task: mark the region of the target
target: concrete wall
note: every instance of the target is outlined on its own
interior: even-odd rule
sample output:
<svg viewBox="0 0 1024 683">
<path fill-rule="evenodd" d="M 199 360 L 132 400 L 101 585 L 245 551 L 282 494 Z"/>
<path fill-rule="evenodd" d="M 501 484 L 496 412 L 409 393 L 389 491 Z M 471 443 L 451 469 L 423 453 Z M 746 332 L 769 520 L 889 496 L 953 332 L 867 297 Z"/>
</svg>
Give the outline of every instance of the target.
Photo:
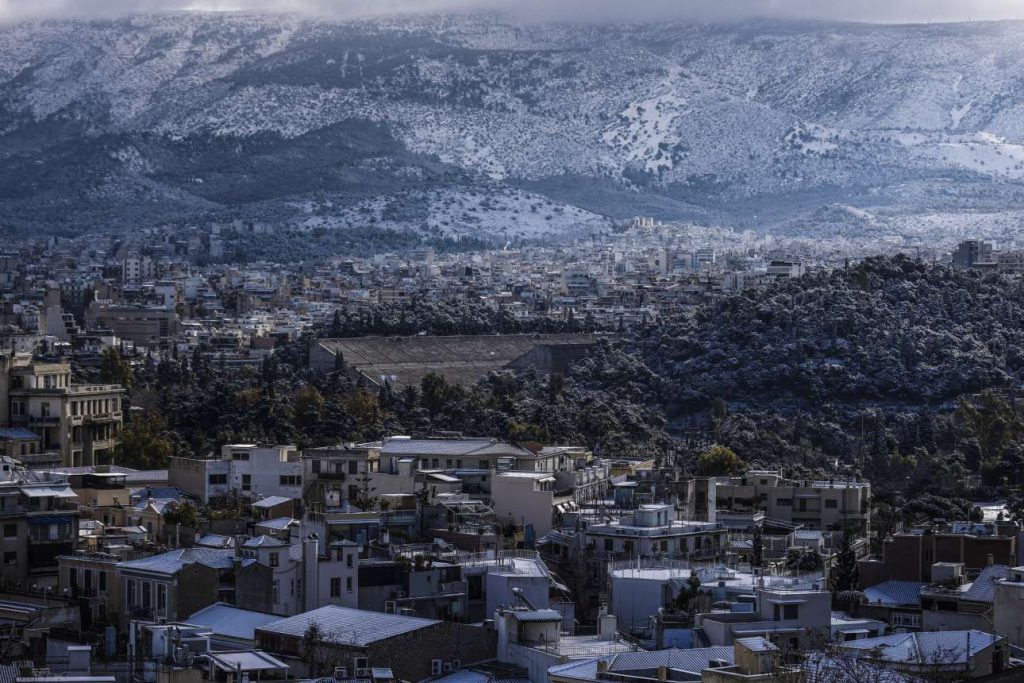
<svg viewBox="0 0 1024 683">
<path fill-rule="evenodd" d="M 511 517 L 518 523 L 532 524 L 538 537 L 551 530 L 552 524 L 554 493 L 550 490 L 535 491 L 536 480 L 532 478 L 502 474 L 491 477 L 491 497 L 493 510 L 500 518 Z"/>
<path fill-rule="evenodd" d="M 662 581 L 651 579 L 629 578 L 613 575 L 609 583 L 611 612 L 616 616 L 621 627 L 625 629 L 632 627 L 650 625 L 649 617 L 662 607 L 665 587 Z"/>
</svg>

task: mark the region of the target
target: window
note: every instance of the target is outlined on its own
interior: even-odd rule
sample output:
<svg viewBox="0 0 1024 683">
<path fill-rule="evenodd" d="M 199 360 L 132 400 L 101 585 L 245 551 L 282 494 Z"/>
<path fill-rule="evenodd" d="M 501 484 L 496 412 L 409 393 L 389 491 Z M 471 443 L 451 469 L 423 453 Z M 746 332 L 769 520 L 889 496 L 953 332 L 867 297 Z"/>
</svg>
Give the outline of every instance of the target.
<svg viewBox="0 0 1024 683">
<path fill-rule="evenodd" d="M 272 584 L 272 602 L 276 604 L 279 600 L 279 580 L 274 580 Z"/>
<path fill-rule="evenodd" d="M 136 605 L 136 582 L 130 579 L 126 581 L 127 603 L 130 608 L 135 607 Z"/>
<path fill-rule="evenodd" d="M 279 552 L 271 552 L 269 555 L 269 567 L 279 567 Z"/>
<path fill-rule="evenodd" d="M 347 577 L 346 580 L 346 591 L 349 593 L 353 592 L 353 581 L 351 577 Z"/>
<path fill-rule="evenodd" d="M 5 523 L 3 529 L 3 534 L 5 539 L 16 539 L 18 536 L 16 523 Z"/>
<path fill-rule="evenodd" d="M 353 555 L 354 554 L 350 553 L 345 554 L 346 562 L 347 567 L 351 568 L 353 565 Z"/>
<path fill-rule="evenodd" d="M 140 584 L 142 589 L 141 594 L 142 607 L 146 609 L 150 608 L 152 604 L 152 583 L 145 581 Z"/>
<path fill-rule="evenodd" d="M 778 506 L 792 506 L 792 498 L 780 498 L 776 500 Z"/>
<path fill-rule="evenodd" d="M 208 480 L 210 485 L 227 485 L 227 473 L 224 474 L 209 474 Z"/>
<path fill-rule="evenodd" d="M 26 414 L 25 410 L 26 410 L 24 401 L 12 401 L 12 414 L 16 416 L 23 416 Z"/>
<path fill-rule="evenodd" d="M 460 459 L 457 459 L 456 462 L 456 467 L 457 469 L 461 469 L 462 467 L 462 462 L 464 462 Z"/>
<path fill-rule="evenodd" d="M 335 598 L 340 597 L 341 591 L 341 582 L 340 577 L 334 577 L 330 579 L 330 597 Z"/>
<path fill-rule="evenodd" d="M 107 579 L 107 572 L 101 571 L 98 576 L 98 588 L 100 592 L 106 592 L 107 586 L 106 577 Z"/>
<path fill-rule="evenodd" d="M 8 565 L 12 565 L 17 564 L 17 551 L 5 551 L 3 554 L 3 564 Z"/>
<path fill-rule="evenodd" d="M 604 539 L 604 550 L 607 552 L 612 552 L 614 548 L 614 543 L 613 539 Z"/>
<path fill-rule="evenodd" d="M 774 607 L 774 620 L 778 621 L 783 619 L 788 620 L 794 620 L 798 619 L 799 605 L 782 605 L 776 604 Z"/>
<path fill-rule="evenodd" d="M 40 413 L 42 417 L 50 417 L 50 402 L 42 402 L 40 405 Z"/>
<path fill-rule="evenodd" d="M 233 451 L 231 455 L 232 455 L 232 460 L 241 461 L 247 461 L 251 458 L 249 452 L 245 451 Z"/>
<path fill-rule="evenodd" d="M 165 610 L 167 601 L 167 590 L 165 584 L 157 584 L 157 602 L 156 606 L 158 610 Z"/>
<path fill-rule="evenodd" d="M 251 491 L 251 474 L 242 474 L 242 483 L 241 487 L 243 491 Z"/>
<path fill-rule="evenodd" d="M 348 474 L 358 474 L 358 462 L 354 460 L 350 460 L 348 463 Z"/>
<path fill-rule="evenodd" d="M 280 486 L 300 486 L 300 477 L 297 475 L 281 475 L 279 478 L 279 482 Z"/>
<path fill-rule="evenodd" d="M 311 462 L 311 472 L 315 474 L 319 474 L 321 470 L 321 461 L 318 459 L 312 459 Z"/>
<path fill-rule="evenodd" d="M 837 501 L 833 499 L 826 499 L 825 503 L 825 507 L 827 508 L 831 508 L 832 509 L 837 508 Z"/>
</svg>

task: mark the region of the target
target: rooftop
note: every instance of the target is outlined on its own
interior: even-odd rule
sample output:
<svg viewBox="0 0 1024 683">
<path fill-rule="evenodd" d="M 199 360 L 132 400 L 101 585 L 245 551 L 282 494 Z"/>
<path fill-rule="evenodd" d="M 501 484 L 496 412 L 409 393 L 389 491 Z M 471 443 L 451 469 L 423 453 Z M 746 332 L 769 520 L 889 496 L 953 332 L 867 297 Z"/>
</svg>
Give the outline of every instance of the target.
<svg viewBox="0 0 1024 683">
<path fill-rule="evenodd" d="M 280 620 L 280 616 L 261 612 L 241 609 L 227 604 L 218 602 L 194 613 L 187 619 L 187 623 L 208 628 L 215 635 L 242 640 L 255 640 L 255 628 Z"/>
<path fill-rule="evenodd" d="M 308 628 L 313 624 L 317 624 L 322 631 L 325 642 L 358 647 L 364 647 L 372 643 L 433 626 L 442 622 L 434 620 L 368 611 L 330 605 L 257 627 L 258 631 L 301 638 Z"/>
</svg>

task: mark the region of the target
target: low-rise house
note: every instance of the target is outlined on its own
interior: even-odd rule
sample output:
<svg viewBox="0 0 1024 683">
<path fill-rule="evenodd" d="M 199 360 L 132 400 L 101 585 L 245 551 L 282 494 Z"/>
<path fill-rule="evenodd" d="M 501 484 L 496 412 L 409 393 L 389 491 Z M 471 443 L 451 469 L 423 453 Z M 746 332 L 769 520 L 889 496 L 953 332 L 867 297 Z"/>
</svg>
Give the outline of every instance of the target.
<svg viewBox="0 0 1024 683">
<path fill-rule="evenodd" d="M 203 608 L 189 616 L 186 620 L 188 624 L 203 627 L 210 632 L 211 647 L 219 650 L 226 649 L 250 649 L 256 646 L 256 629 L 261 626 L 281 620 L 279 615 L 242 609 L 222 602 L 218 602 Z"/>
<path fill-rule="evenodd" d="M 917 630 L 921 628 L 922 619 L 921 615 L 920 598 L 921 591 L 925 584 L 921 582 L 891 580 L 866 587 L 863 591 L 863 601 L 859 604 L 850 605 L 856 615 L 866 616 L 884 621 L 894 628 Z"/>
<path fill-rule="evenodd" d="M 936 582 L 922 587 L 920 596 L 922 621 L 921 626 L 922 631 L 946 631 L 993 630 L 993 612 L 996 582 L 1010 577 L 1010 568 L 1003 565 L 990 565 L 972 579 L 964 574 L 963 566 L 959 564 L 950 564 L 943 567 L 932 567 L 932 575 Z"/>
<path fill-rule="evenodd" d="M 493 659 L 496 643 L 495 631 L 476 626 L 391 614 L 371 612 L 331 605 L 257 627 L 256 631 L 259 647 L 281 657 L 297 672 L 312 677 L 327 674 L 341 668 L 358 677 L 369 677 L 370 662 L 377 666 L 387 665 L 397 679 L 417 681 L 442 673 L 461 666 Z"/>
<path fill-rule="evenodd" d="M 124 561 L 117 564 L 123 610 L 132 619 L 155 621 L 159 620 L 178 621 L 204 607 L 221 600 L 229 600 L 234 598 L 233 584 L 236 561 L 235 552 L 196 547 L 171 551 L 148 557 Z M 239 568 L 254 561 L 238 558 L 236 563 Z"/>
<path fill-rule="evenodd" d="M 900 633 L 884 636 L 851 641 L 840 646 L 841 651 L 902 674 L 924 678 L 940 676 L 947 680 L 956 680 L 981 678 L 1004 671 L 1009 660 L 1004 638 L 992 634 L 974 630 L 912 633 Z"/>
</svg>

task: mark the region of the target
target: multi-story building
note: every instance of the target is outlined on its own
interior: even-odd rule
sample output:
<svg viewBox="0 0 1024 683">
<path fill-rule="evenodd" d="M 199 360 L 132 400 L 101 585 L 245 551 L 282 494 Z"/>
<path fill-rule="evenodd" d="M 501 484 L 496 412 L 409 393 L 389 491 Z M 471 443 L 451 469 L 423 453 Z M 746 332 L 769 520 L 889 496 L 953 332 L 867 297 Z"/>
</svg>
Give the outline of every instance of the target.
<svg viewBox="0 0 1024 683">
<path fill-rule="evenodd" d="M 39 436 L 40 451 L 60 451 L 64 465 L 92 465 L 110 462 L 119 440 L 123 421 L 122 404 L 124 389 L 119 385 L 75 385 L 71 383 L 70 364 L 65 362 L 37 362 L 25 357 L 0 357 L 0 424 L 26 428 Z"/>
<path fill-rule="evenodd" d="M 141 346 L 159 346 L 161 342 L 177 335 L 179 327 L 177 313 L 172 307 L 117 304 L 106 302 L 92 302 L 86 312 L 86 322 L 89 329 L 102 329 L 111 330 L 116 336 Z"/>
<path fill-rule="evenodd" d="M 1012 566 L 1016 557 L 1016 524 L 1004 529 L 996 524 L 953 523 L 949 525 L 916 528 L 906 532 L 894 534 L 884 541 L 882 558 L 863 561 L 859 565 L 862 584 L 869 585 L 886 580 L 914 581 L 927 583 L 937 580 L 932 574 L 934 566 L 946 563 L 961 564 L 967 572 L 977 572 L 992 564 Z"/>
<path fill-rule="evenodd" d="M 25 588 L 31 585 L 55 585 L 59 556 L 69 554 L 74 550 L 78 534 L 79 514 L 74 492 L 63 475 L 25 470 L 9 458 L 0 458 L 0 549 L 0 581 Z"/>
<path fill-rule="evenodd" d="M 660 557 L 670 557 L 690 559 L 708 559 L 720 557 L 727 549 L 728 531 L 724 525 L 714 522 L 681 521 L 675 518 L 675 512 L 672 506 L 663 504 L 644 504 L 631 513 L 607 522 L 588 523 L 584 530 L 586 551 L 601 560 Z"/>
<path fill-rule="evenodd" d="M 88 606 L 89 618 L 93 623 L 105 621 L 116 625 L 120 623 L 122 596 L 118 580 L 117 563 L 127 558 L 123 556 L 98 552 L 79 552 L 73 554 L 63 555 L 58 558 L 59 564 L 58 589 L 60 594 L 83 600 Z"/>
<path fill-rule="evenodd" d="M 223 497 L 233 493 L 254 500 L 261 498 L 278 497 L 301 500 L 303 489 L 303 464 L 294 445 L 274 445 L 230 444 L 223 447 L 219 458 L 195 458 L 175 457 L 170 460 L 168 473 L 169 483 L 207 503 L 213 498 Z"/>
<path fill-rule="evenodd" d="M 491 481 L 491 498 L 494 511 L 500 518 L 507 518 L 525 527 L 531 526 L 536 535 L 543 535 L 552 528 L 557 506 L 572 502 L 572 497 L 566 492 L 555 491 L 556 479 L 552 473 L 544 472 L 510 471 L 495 475 Z"/>
<path fill-rule="evenodd" d="M 808 529 L 850 531 L 859 536 L 865 536 L 870 529 L 871 485 L 866 482 L 832 480 L 828 481 L 795 481 L 784 479 L 780 472 L 755 470 L 738 477 L 721 478 L 716 483 L 714 502 L 719 512 L 730 515 L 763 512 L 766 517 L 800 525 Z"/>
<path fill-rule="evenodd" d="M 120 562 L 116 565 L 118 573 L 120 598 L 123 613 L 134 619 L 156 621 L 163 619 L 170 621 L 179 620 L 219 600 L 228 601 L 233 598 L 233 588 L 230 584 L 236 565 L 233 551 L 195 547 L 176 550 L 148 557 Z"/>
</svg>

